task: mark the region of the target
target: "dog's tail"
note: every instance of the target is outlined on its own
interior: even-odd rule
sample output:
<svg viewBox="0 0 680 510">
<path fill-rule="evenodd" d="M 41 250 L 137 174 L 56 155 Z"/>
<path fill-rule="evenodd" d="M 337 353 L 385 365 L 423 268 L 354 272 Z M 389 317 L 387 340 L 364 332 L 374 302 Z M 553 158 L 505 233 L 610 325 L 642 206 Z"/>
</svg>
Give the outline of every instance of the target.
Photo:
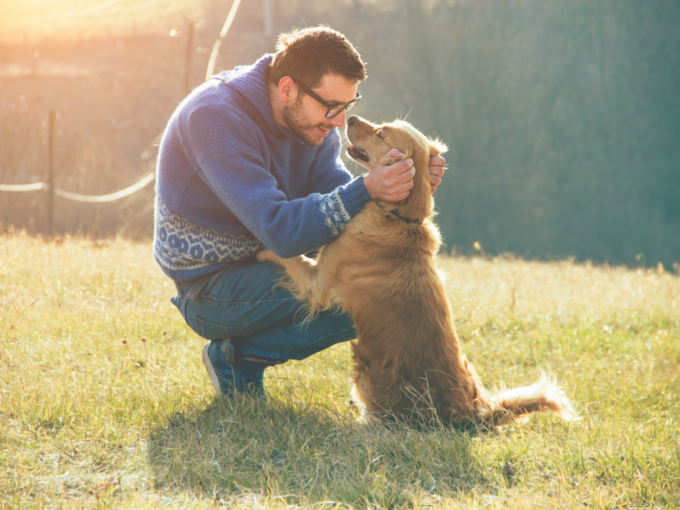
<svg viewBox="0 0 680 510">
<path fill-rule="evenodd" d="M 478 410 L 478 416 L 485 422 L 496 426 L 505 424 L 511 421 L 516 421 L 524 419 L 531 413 L 545 411 L 554 412 L 566 421 L 575 421 L 580 419 L 574 410 L 569 400 L 561 389 L 548 376 L 544 375 L 534 385 L 499 391 L 494 395 L 490 396 L 490 406 Z"/>
</svg>

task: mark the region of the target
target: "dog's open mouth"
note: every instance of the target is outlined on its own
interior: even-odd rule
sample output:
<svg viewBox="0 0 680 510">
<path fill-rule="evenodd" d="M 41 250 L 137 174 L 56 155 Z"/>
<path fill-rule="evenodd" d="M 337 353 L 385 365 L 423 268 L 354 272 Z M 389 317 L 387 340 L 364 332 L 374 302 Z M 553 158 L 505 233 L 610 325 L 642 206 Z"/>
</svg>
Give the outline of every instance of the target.
<svg viewBox="0 0 680 510">
<path fill-rule="evenodd" d="M 348 145 L 347 150 L 348 154 L 353 158 L 359 160 L 366 161 L 364 162 L 369 162 L 370 158 L 367 152 L 354 146 L 349 142 L 346 144 Z"/>
</svg>

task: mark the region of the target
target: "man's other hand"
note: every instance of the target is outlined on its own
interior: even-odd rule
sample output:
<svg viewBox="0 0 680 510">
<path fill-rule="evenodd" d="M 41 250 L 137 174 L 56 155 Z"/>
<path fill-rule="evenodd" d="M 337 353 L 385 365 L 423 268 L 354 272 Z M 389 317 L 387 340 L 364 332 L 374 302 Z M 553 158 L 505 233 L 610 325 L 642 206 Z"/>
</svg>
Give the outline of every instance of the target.
<svg viewBox="0 0 680 510">
<path fill-rule="evenodd" d="M 446 163 L 445 159 L 441 156 L 432 156 L 429 161 L 429 171 L 430 175 L 431 191 L 433 195 L 436 190 L 437 186 L 440 184 L 445 171 L 445 167 Z"/>
</svg>

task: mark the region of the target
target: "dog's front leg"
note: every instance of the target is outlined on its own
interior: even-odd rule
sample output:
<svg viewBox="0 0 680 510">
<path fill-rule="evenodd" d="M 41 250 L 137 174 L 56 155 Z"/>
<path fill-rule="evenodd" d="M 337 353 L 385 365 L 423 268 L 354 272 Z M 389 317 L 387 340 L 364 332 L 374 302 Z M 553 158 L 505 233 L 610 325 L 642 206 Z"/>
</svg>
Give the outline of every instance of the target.
<svg viewBox="0 0 680 510">
<path fill-rule="evenodd" d="M 298 299 L 307 303 L 310 309 L 310 315 L 312 316 L 335 305 L 333 294 L 327 286 L 323 275 L 318 269 L 316 261 L 303 256 L 288 258 L 281 257 L 266 249 L 257 254 L 257 259 L 262 262 L 272 262 L 284 268 L 287 273 L 279 284 L 290 291 Z"/>
</svg>

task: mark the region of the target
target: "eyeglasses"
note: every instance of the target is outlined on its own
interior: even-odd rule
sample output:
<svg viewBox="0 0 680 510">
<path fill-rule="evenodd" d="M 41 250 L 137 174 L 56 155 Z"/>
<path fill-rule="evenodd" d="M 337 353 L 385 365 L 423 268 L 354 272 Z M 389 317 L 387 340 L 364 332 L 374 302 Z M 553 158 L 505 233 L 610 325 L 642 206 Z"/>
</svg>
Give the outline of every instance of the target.
<svg viewBox="0 0 680 510">
<path fill-rule="evenodd" d="M 356 97 L 352 100 L 346 103 L 342 103 L 333 105 L 324 100 L 309 87 L 300 81 L 292 78 L 295 83 L 306 93 L 318 102 L 327 108 L 328 110 L 325 115 L 326 118 L 332 118 L 340 114 L 343 110 L 348 111 L 352 109 L 357 104 L 361 98 L 361 96 L 357 91 Z"/>
</svg>

